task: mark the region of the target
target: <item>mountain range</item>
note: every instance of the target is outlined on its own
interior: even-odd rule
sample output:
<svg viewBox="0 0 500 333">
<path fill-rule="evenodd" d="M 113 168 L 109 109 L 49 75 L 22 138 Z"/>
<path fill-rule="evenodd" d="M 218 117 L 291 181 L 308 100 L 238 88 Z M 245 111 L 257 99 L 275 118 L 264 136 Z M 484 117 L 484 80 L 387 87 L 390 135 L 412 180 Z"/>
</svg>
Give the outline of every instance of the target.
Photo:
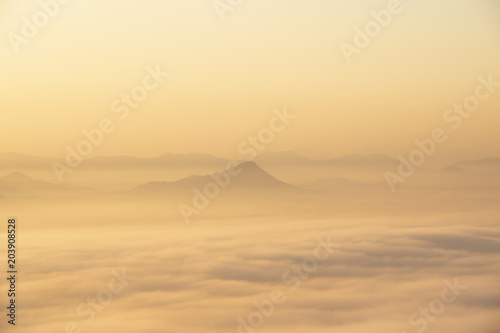
<svg viewBox="0 0 500 333">
<path fill-rule="evenodd" d="M 80 182 L 65 182 L 59 185 L 53 178 L 51 164 L 54 160 L 50 158 L 11 153 L 0 154 L 0 172 L 7 175 L 0 178 L 0 198 L 57 197 L 72 197 L 97 192 L 92 185 L 104 182 L 109 178 L 118 183 L 129 181 L 128 193 L 138 195 L 149 193 L 154 194 L 173 195 L 190 192 L 195 188 L 203 189 L 207 184 L 220 182 L 220 188 L 225 188 L 226 176 L 236 169 L 242 169 L 241 174 L 229 177 L 229 192 L 265 193 L 274 192 L 291 193 L 305 189 L 338 190 L 359 189 L 376 184 L 380 187 L 384 186 L 383 171 L 398 169 L 399 161 L 383 154 L 363 155 L 350 155 L 332 159 L 320 160 L 311 159 L 291 151 L 286 152 L 268 152 L 260 155 L 253 161 L 242 162 L 231 170 L 226 170 L 229 160 L 206 154 L 166 154 L 153 158 L 140 158 L 124 156 L 112 157 L 97 157 L 84 161 L 82 169 L 77 168 L 71 174 L 82 177 Z M 457 162 L 433 173 L 428 179 L 434 183 L 444 180 L 455 183 L 459 187 L 462 181 L 470 187 L 477 179 L 481 183 L 492 183 L 491 177 L 483 181 L 483 174 L 500 173 L 500 158 L 486 158 L 477 160 Z M 368 181 L 361 177 L 353 178 L 357 173 L 362 174 L 370 171 L 376 177 Z M 116 187 L 115 192 L 125 191 L 124 187 Z M 92 178 L 101 173 L 104 180 Z M 417 172 L 416 180 L 426 175 Z M 345 171 L 351 174 L 344 177 Z M 296 175 L 297 181 L 292 181 Z"/>
</svg>

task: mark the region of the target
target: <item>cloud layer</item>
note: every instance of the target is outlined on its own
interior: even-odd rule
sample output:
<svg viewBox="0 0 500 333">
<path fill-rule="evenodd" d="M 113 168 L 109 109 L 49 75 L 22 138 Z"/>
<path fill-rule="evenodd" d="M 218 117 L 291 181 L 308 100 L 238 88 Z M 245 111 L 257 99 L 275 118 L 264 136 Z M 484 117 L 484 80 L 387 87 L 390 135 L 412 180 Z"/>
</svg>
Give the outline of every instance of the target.
<svg viewBox="0 0 500 333">
<path fill-rule="evenodd" d="M 211 221 L 200 225 L 146 228 L 82 229 L 60 232 L 24 233 L 20 245 L 22 249 L 19 302 L 19 332 L 62 333 L 69 322 L 75 322 L 83 332 L 213 332 L 238 332 L 238 317 L 248 322 L 257 311 L 256 304 L 268 304 L 272 291 L 280 291 L 285 302 L 274 305 L 273 313 L 257 327 L 240 328 L 240 332 L 301 332 L 305 331 L 328 332 L 335 330 L 351 333 L 374 331 L 399 332 L 418 332 L 424 325 L 410 324 L 409 317 L 439 298 L 447 280 L 453 282 L 455 278 L 467 288 L 432 321 L 428 321 L 425 332 L 494 333 L 499 326 L 500 298 L 498 273 L 500 266 L 500 231 L 491 225 L 475 226 L 460 225 L 450 226 L 448 220 L 432 221 L 432 225 L 415 227 L 415 220 L 288 220 L 249 220 Z M 309 273 L 304 268 L 304 259 L 313 257 L 318 238 L 328 236 L 341 247 Z M 110 303 L 99 303 L 115 273 L 123 271 L 134 277 L 122 291 L 113 295 Z M 283 279 L 284 272 L 289 272 L 287 279 Z M 414 320 L 425 318 L 418 314 Z M 92 298 L 97 305 L 91 307 Z"/>
</svg>

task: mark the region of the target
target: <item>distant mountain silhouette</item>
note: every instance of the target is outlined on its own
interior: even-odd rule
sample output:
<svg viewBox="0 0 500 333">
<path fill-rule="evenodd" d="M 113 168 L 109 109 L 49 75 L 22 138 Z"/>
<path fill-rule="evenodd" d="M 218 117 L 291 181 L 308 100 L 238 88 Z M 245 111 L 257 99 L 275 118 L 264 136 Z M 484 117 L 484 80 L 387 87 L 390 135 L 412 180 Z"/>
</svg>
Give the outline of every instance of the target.
<svg viewBox="0 0 500 333">
<path fill-rule="evenodd" d="M 85 159 L 81 166 L 83 168 L 110 169 L 143 168 L 215 168 L 219 169 L 224 167 L 228 162 L 228 160 L 211 155 L 194 153 L 190 154 L 172 154 L 168 153 L 157 157 L 151 158 L 145 158 L 126 156 L 101 156 Z M 57 158 L 34 156 L 10 152 L 0 154 L 0 159 L 1 163 L 0 168 L 4 170 L 9 169 L 18 171 L 42 168 L 51 170 L 53 160 L 65 165 L 65 159 L 61 158 Z"/>
<path fill-rule="evenodd" d="M 17 153 L 11 152 L 6 153 L 0 153 L 0 162 L 1 160 L 0 169 L 4 170 L 9 169 L 17 171 L 23 170 L 34 169 L 47 168 L 51 168 L 51 163 L 55 160 L 54 158 L 46 157 L 35 156 Z M 60 158 L 58 161 L 62 161 Z"/>
<path fill-rule="evenodd" d="M 379 154 L 363 155 L 358 154 L 354 155 L 348 155 L 334 159 L 324 161 L 331 166 L 348 167 L 360 168 L 379 167 L 392 167 L 396 165 L 399 165 L 399 161 L 388 156 L 383 154 Z"/>
<path fill-rule="evenodd" d="M 400 162 L 397 160 L 383 154 L 361 155 L 360 154 L 348 155 L 331 159 L 313 159 L 305 157 L 292 151 L 286 151 L 282 152 L 268 152 L 258 155 L 255 159 L 256 162 L 265 167 L 268 166 L 293 166 L 310 167 L 333 168 L 365 169 L 376 168 L 377 170 L 383 168 L 392 168 L 397 166 Z"/>
<path fill-rule="evenodd" d="M 471 172 L 500 172 L 500 158 L 485 158 L 477 160 L 469 161 L 464 161 L 456 163 L 452 166 L 458 167 L 466 171 Z"/>
<path fill-rule="evenodd" d="M 295 191 L 300 189 L 279 180 L 261 168 L 254 162 L 247 161 L 240 164 L 230 169 L 210 175 L 194 175 L 172 182 L 152 182 L 139 186 L 133 191 L 137 193 L 157 192 L 169 193 L 190 192 L 195 188 L 203 189 L 207 183 L 217 183 L 216 179 L 226 184 L 228 175 L 231 175 L 230 171 L 234 173 L 240 171 L 239 175 L 230 176 L 229 184 L 227 187 L 234 191 L 252 192 L 257 191 L 263 192 L 276 191 Z"/>
<path fill-rule="evenodd" d="M 26 198 L 30 197 L 42 198 L 56 196 L 60 196 L 61 198 L 93 192 L 93 190 L 87 188 L 66 184 L 55 184 L 42 181 L 32 178 L 22 173 L 14 172 L 0 178 L 0 194 L 6 198 Z"/>
<path fill-rule="evenodd" d="M 153 158 L 144 158 L 128 156 L 101 156 L 85 159 L 79 168 L 97 171 L 102 170 L 152 169 L 158 170 L 165 169 L 184 169 L 196 172 L 204 172 L 223 169 L 230 160 L 207 154 L 196 153 L 184 154 L 175 154 L 167 153 Z M 359 154 L 347 155 L 330 159 L 314 159 L 303 156 L 293 151 L 282 151 L 280 152 L 265 152 L 255 157 L 255 162 L 264 168 L 281 166 L 286 167 L 309 167 L 313 168 L 356 169 L 375 170 L 390 169 L 398 166 L 400 161 L 384 154 L 377 154 L 363 155 Z M 26 172 L 33 170 L 52 172 L 52 162 L 56 161 L 65 165 L 65 158 L 54 158 L 9 152 L 0 154 L 0 170 L 11 172 Z M 457 166 L 466 171 L 500 171 L 500 158 L 484 158 L 480 159 L 460 161 L 442 165 L 435 170 L 442 170 L 448 166 Z M 446 151 L 441 154 L 446 154 Z"/>
<path fill-rule="evenodd" d="M 430 159 L 426 161 L 425 165 L 422 165 L 422 169 L 442 170 L 447 167 L 455 164 L 462 161 L 470 161 L 477 160 L 482 158 L 491 157 L 486 154 L 479 152 L 475 152 L 464 150 L 448 149 L 444 149 L 435 152 Z"/>
<path fill-rule="evenodd" d="M 228 162 L 228 160 L 211 155 L 194 153 L 190 154 L 172 154 L 168 153 L 157 157 L 151 158 L 141 158 L 126 156 L 108 156 L 110 157 L 101 156 L 90 159 L 85 162 L 87 168 L 144 168 L 148 169 L 175 168 L 215 168 L 219 169 L 225 166 Z"/>
<path fill-rule="evenodd" d="M 461 168 L 455 165 L 454 165 L 447 167 L 439 171 L 442 172 L 447 173 L 462 174 L 466 174 L 466 172 Z"/>
<path fill-rule="evenodd" d="M 265 152 L 258 155 L 254 160 L 258 163 L 267 163 L 282 164 L 297 165 L 301 165 L 311 163 L 312 159 L 305 157 L 293 151 L 282 151 L 280 152 Z"/>
<path fill-rule="evenodd" d="M 207 154 L 165 154 L 153 158 L 144 158 L 128 156 L 100 156 L 83 160 L 72 173 L 64 173 L 64 182 L 75 183 L 85 187 L 88 181 L 94 187 L 104 190 L 112 189 L 122 183 L 125 189 L 150 181 L 163 178 L 162 175 L 168 175 L 168 181 L 194 174 L 204 174 L 214 170 L 223 170 L 230 161 Z M 66 165 L 66 158 L 57 158 L 34 156 L 15 153 L 2 153 L 0 157 L 0 174 L 6 174 L 12 172 L 19 172 L 32 175 L 39 179 L 50 182 L 58 182 L 59 180 L 53 168 L 53 162 L 57 162 L 61 165 Z M 130 185 L 123 181 L 124 177 L 135 183 Z M 72 161 L 76 158 L 72 156 Z"/>
</svg>

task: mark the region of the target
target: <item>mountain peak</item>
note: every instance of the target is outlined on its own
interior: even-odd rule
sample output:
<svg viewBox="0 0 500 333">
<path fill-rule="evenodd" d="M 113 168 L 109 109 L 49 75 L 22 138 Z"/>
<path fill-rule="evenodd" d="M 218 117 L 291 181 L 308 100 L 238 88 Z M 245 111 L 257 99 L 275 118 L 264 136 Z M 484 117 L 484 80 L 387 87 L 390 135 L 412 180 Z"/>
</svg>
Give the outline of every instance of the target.
<svg viewBox="0 0 500 333">
<path fill-rule="evenodd" d="M 174 182 L 150 182 L 135 188 L 139 190 L 171 191 L 170 193 L 177 191 L 188 192 L 195 188 L 203 189 L 206 184 L 214 182 L 214 177 L 218 177 L 227 178 L 229 172 L 231 176 L 231 189 L 239 190 L 274 189 L 284 189 L 288 190 L 294 187 L 277 179 L 266 171 L 253 161 L 244 161 L 222 171 L 208 175 L 195 175 L 189 176 Z"/>
<path fill-rule="evenodd" d="M 255 162 L 251 160 L 247 160 L 240 163 L 232 169 L 240 167 L 244 169 L 249 169 L 262 170 Z"/>
</svg>

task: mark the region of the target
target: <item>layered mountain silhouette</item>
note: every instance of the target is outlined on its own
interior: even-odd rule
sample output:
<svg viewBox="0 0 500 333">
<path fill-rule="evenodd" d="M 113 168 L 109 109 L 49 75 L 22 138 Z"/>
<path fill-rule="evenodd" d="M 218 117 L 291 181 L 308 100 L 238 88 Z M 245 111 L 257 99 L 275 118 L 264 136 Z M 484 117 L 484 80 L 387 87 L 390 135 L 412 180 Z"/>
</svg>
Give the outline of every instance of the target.
<svg viewBox="0 0 500 333">
<path fill-rule="evenodd" d="M 264 167 L 269 166 L 282 166 L 286 165 L 291 166 L 333 168 L 366 169 L 375 168 L 377 169 L 394 167 L 398 165 L 399 161 L 383 154 L 361 155 L 360 154 L 348 155 L 332 159 L 326 159 L 318 160 L 305 157 L 292 151 L 287 151 L 285 152 L 266 152 L 256 157 L 255 161 Z"/>
<path fill-rule="evenodd" d="M 163 181 L 155 181 L 146 183 L 135 188 L 127 193 L 140 198 L 149 194 L 171 196 L 177 197 L 192 193 L 193 189 L 197 188 L 203 191 L 207 184 L 217 185 L 221 190 L 233 193 L 255 194 L 282 193 L 300 192 L 300 189 L 279 180 L 261 168 L 255 162 L 243 162 L 229 169 L 208 175 L 192 175 L 173 182 Z M 92 189 L 68 184 L 61 184 L 51 183 L 35 179 L 24 174 L 16 172 L 0 178 L 0 196 L 8 199 L 25 198 L 65 198 L 99 192 Z M 118 195 L 123 192 L 116 192 Z"/>
<path fill-rule="evenodd" d="M 447 167 L 439 171 L 442 172 L 452 174 L 466 174 L 466 172 L 461 168 L 455 165 L 454 165 Z"/>
<path fill-rule="evenodd" d="M 169 153 L 153 158 L 143 158 L 127 156 L 101 156 L 85 159 L 81 167 L 103 169 L 116 168 L 165 168 L 169 167 L 176 168 L 190 168 L 198 166 L 209 167 L 220 169 L 228 162 L 228 160 L 207 154 L 200 154 L 196 153 L 188 154 L 172 154 Z M 0 160 L 1 162 L 0 169 L 14 169 L 17 171 L 26 169 L 47 168 L 51 168 L 52 162 L 56 161 L 65 165 L 65 159 L 26 155 L 17 153 L 10 152 L 0 154 Z"/>
<path fill-rule="evenodd" d="M 7 199 L 30 198 L 35 198 L 40 199 L 54 197 L 58 197 L 62 199 L 94 192 L 93 190 L 82 187 L 66 184 L 55 184 L 42 181 L 35 179 L 21 173 L 15 172 L 0 178 L 0 195 Z"/>
<path fill-rule="evenodd" d="M 151 158 L 141 158 L 126 156 L 114 157 L 100 156 L 86 161 L 87 168 L 112 168 L 149 168 L 153 169 L 168 168 L 190 168 L 188 169 L 199 167 L 221 169 L 228 161 L 228 160 L 207 154 L 192 153 L 190 154 L 174 154 L 168 153 L 157 157 Z"/>
<path fill-rule="evenodd" d="M 474 172 L 478 173 L 485 172 L 500 172 L 500 158 L 486 158 L 482 159 L 469 161 L 466 161 L 455 163 L 454 166 L 462 169 L 469 172 Z"/>
<path fill-rule="evenodd" d="M 296 216 L 302 214 L 322 216 L 345 214 L 371 214 L 379 212 L 412 213 L 417 214 L 423 210 L 445 211 L 456 206 L 457 199 L 467 203 L 470 198 L 478 198 L 477 204 L 486 209 L 494 209 L 498 204 L 497 196 L 500 188 L 500 177 L 495 173 L 484 172 L 498 170 L 500 159 L 496 158 L 459 162 L 438 171 L 427 172 L 418 170 L 402 184 L 398 184 L 398 192 L 396 196 L 389 190 L 383 175 L 387 169 L 397 172 L 399 161 L 384 155 L 353 155 L 327 160 L 313 160 L 292 152 L 264 153 L 253 161 L 242 162 L 228 169 L 228 161 L 204 154 L 191 154 L 181 155 L 167 154 L 151 159 L 128 157 L 98 157 L 87 161 L 101 166 L 87 173 L 77 168 L 70 175 L 78 176 L 78 183 L 90 186 L 113 177 L 113 181 L 128 185 L 120 188 L 95 190 L 69 184 L 74 178 L 70 178 L 62 184 L 40 180 L 38 169 L 42 169 L 53 176 L 51 167 L 52 159 L 11 153 L 1 155 L 0 172 L 7 175 L 0 178 L 0 201 L 20 205 L 31 204 L 33 214 L 47 214 L 50 208 L 55 215 L 62 202 L 81 212 L 88 206 L 94 207 L 101 217 L 103 211 L 110 217 L 120 216 L 124 224 L 134 214 L 145 214 L 146 218 L 166 218 L 175 219 L 179 217 L 179 205 L 183 204 L 196 207 L 196 203 L 205 203 L 210 216 L 251 216 L 264 213 L 279 216 L 286 214 Z M 10 168 L 22 169 L 26 172 L 5 172 Z M 221 170 L 213 174 L 209 170 Z"/>
<path fill-rule="evenodd" d="M 101 156 L 85 159 L 79 168 L 87 170 L 91 169 L 98 170 L 154 169 L 179 169 L 222 170 L 230 160 L 207 154 L 194 153 L 188 154 L 174 154 L 168 153 L 154 158 L 143 158 L 127 156 Z M 293 151 L 284 151 L 280 152 L 265 152 L 255 157 L 255 162 L 264 168 L 271 166 L 283 166 L 292 167 L 296 166 L 311 167 L 353 169 L 372 169 L 376 170 L 392 168 L 399 165 L 400 161 L 384 154 L 377 154 L 365 155 L 357 154 L 328 159 L 312 159 L 301 155 Z M 52 162 L 56 161 L 65 165 L 65 158 L 54 158 L 9 152 L 10 153 L 0 153 L 0 170 L 11 170 L 8 172 L 25 172 L 29 170 L 45 170 L 52 171 Z M 474 168 L 492 170 L 500 170 L 500 158 L 488 158 L 460 161 L 455 160 L 438 168 L 443 169 L 449 166 L 455 166 L 460 167 L 467 171 L 468 168 Z M 447 155 L 446 151 L 437 153 L 433 160 L 439 159 L 442 155 Z M 446 160 L 452 161 L 451 157 Z"/>
<path fill-rule="evenodd" d="M 45 157 L 35 156 L 23 154 L 12 152 L 6 153 L 0 153 L 0 159 L 1 163 L 0 165 L 0 169 L 7 170 L 12 170 L 16 172 L 23 170 L 37 169 L 46 168 L 50 168 L 51 164 L 55 159 L 49 157 Z M 58 161 L 62 161 L 60 158 Z"/>
<path fill-rule="evenodd" d="M 80 167 L 67 174 L 64 184 L 58 184 L 51 165 L 54 160 L 64 164 L 64 160 L 13 153 L 0 154 L 0 174 L 9 174 L 0 179 L 0 198 L 57 197 L 69 197 L 91 192 L 86 186 L 114 192 L 125 191 L 140 196 L 148 193 L 174 196 L 192 192 L 194 188 L 203 189 L 207 184 L 215 183 L 229 193 L 237 192 L 260 195 L 273 192 L 294 193 L 301 190 L 296 185 L 306 189 L 313 189 L 337 192 L 358 191 L 375 187 L 385 187 L 384 171 L 397 172 L 400 161 L 383 154 L 361 155 L 349 155 L 332 159 L 317 160 L 305 157 L 292 151 L 283 152 L 266 152 L 256 157 L 255 162 L 244 162 L 232 169 L 243 170 L 237 176 L 235 170 L 226 170 L 229 160 L 206 154 L 166 154 L 153 158 L 140 158 L 127 156 L 97 157 L 85 160 Z M 423 185 L 432 187 L 449 188 L 469 187 L 479 185 L 489 188 L 497 186 L 495 174 L 500 172 L 500 158 L 484 158 L 455 163 L 428 174 L 419 169 L 403 186 Z M 213 174 L 209 174 L 211 170 L 225 170 Z M 101 187 L 97 185 L 106 182 L 110 183 Z M 84 186 L 73 186 L 68 184 L 80 184 Z M 227 175 L 231 175 L 227 181 Z"/>
</svg>

